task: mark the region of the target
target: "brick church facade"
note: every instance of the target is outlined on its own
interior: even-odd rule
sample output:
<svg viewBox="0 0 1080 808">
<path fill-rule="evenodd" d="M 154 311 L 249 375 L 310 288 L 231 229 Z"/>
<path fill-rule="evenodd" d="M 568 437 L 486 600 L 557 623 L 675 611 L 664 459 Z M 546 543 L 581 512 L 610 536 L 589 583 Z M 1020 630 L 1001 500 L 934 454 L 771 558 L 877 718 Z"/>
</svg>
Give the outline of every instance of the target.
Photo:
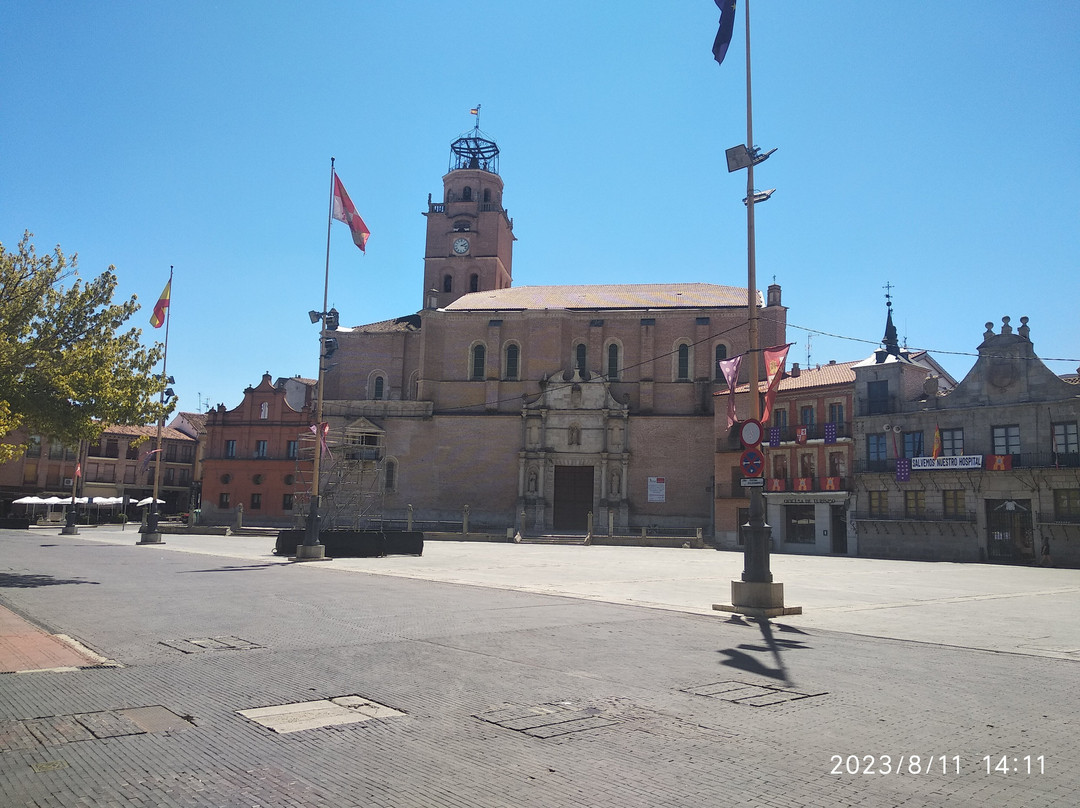
<svg viewBox="0 0 1080 808">
<path fill-rule="evenodd" d="M 428 200 L 421 311 L 395 319 L 326 332 L 337 343 L 331 366 L 325 373 L 325 418 L 333 430 L 348 430 L 353 423 L 378 432 L 382 519 L 459 522 L 466 511 L 474 528 L 500 532 L 510 528 L 529 534 L 560 532 L 625 535 L 647 529 L 700 529 L 710 537 L 714 527 L 714 454 L 713 393 L 725 388 L 715 360 L 747 351 L 747 288 L 696 282 L 630 285 L 513 286 L 513 224 L 504 207 L 497 146 L 477 130 L 454 141 L 440 201 Z M 760 302 L 759 329 L 763 346 L 786 343 L 786 312 L 775 284 Z"/>
</svg>

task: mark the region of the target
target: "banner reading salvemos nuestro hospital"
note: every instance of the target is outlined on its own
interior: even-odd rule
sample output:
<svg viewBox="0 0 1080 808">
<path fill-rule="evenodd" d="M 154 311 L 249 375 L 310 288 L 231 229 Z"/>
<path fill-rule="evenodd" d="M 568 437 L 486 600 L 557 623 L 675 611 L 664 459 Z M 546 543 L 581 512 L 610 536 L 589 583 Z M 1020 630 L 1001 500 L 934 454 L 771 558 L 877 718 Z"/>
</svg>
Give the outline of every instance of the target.
<svg viewBox="0 0 1080 808">
<path fill-rule="evenodd" d="M 931 457 L 918 457 L 910 458 L 911 470 L 953 469 L 981 469 L 983 465 L 983 455 L 971 455 L 969 456 L 943 456 L 935 458 Z"/>
</svg>

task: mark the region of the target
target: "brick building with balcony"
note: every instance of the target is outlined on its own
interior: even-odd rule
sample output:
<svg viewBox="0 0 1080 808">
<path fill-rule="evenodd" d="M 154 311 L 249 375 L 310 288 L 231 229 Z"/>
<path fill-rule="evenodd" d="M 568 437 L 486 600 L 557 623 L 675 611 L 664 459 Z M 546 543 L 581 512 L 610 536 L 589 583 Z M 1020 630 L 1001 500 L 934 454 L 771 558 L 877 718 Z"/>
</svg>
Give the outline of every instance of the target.
<svg viewBox="0 0 1080 808">
<path fill-rule="evenodd" d="M 300 509 L 298 498 L 310 489 L 310 464 L 301 462 L 301 442 L 312 439 L 311 426 L 315 420 L 313 400 L 314 382 L 297 377 L 279 379 L 275 384 L 267 372 L 258 385 L 245 389 L 242 404 L 231 410 L 220 404 L 205 415 L 205 445 L 202 452 L 202 503 L 199 522 L 211 525 L 259 525 L 292 526 Z"/>
<path fill-rule="evenodd" d="M 769 424 L 765 425 L 761 451 L 765 457 L 764 484 L 767 523 L 771 528 L 773 551 L 790 553 L 857 555 L 857 545 L 848 535 L 847 522 L 854 505 L 851 471 L 854 458 L 851 418 L 855 377 L 852 369 L 856 362 L 832 363 L 803 369 L 795 362 L 778 383 Z M 741 486 L 742 473 L 739 462 L 743 450 L 738 437 L 738 426 L 727 429 L 726 392 L 717 393 L 715 421 L 717 440 L 716 469 L 716 540 L 719 546 L 734 549 L 743 546 L 738 527 L 748 521 L 748 489 Z M 737 412 L 748 413 L 747 385 L 736 389 Z"/>
<path fill-rule="evenodd" d="M 940 381 L 919 358 L 900 349 L 888 328 L 883 348 L 855 367 L 855 523 L 860 555 L 929 560 L 1080 564 L 1080 388 L 1075 377 L 1059 378 L 1035 354 L 1026 316 L 1015 332 L 1007 316 L 997 334 L 988 322 L 974 367 L 953 389 L 941 389 Z"/>
<path fill-rule="evenodd" d="M 107 426 L 96 441 L 83 444 L 82 449 L 67 446 L 47 436 L 19 433 L 6 437 L 5 442 L 28 443 L 28 449 L 23 456 L 0 467 L 0 493 L 5 509 L 13 499 L 26 495 L 71 497 L 73 484 L 78 497 L 121 497 L 135 503 L 152 495 L 156 468 L 155 448 L 157 433 L 157 425 L 144 426 Z M 184 512 L 190 507 L 198 443 L 195 438 L 171 426 L 162 428 L 162 473 L 159 497 L 166 503 L 160 507 L 163 514 Z M 76 478 L 76 467 L 81 465 L 81 476 Z"/>
</svg>

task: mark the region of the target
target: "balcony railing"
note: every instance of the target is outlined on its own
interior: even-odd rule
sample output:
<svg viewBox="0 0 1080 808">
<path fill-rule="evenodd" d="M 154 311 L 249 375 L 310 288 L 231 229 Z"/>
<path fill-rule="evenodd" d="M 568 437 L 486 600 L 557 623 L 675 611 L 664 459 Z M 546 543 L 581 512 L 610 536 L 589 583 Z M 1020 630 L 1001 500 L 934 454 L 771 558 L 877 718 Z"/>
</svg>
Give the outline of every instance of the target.
<svg viewBox="0 0 1080 808">
<path fill-rule="evenodd" d="M 1036 521 L 1041 524 L 1075 524 L 1080 525 L 1080 513 L 1061 513 L 1038 511 L 1036 514 Z"/>
<path fill-rule="evenodd" d="M 766 493 L 794 493 L 792 494 L 823 492 L 842 492 L 850 490 L 849 478 L 840 476 L 832 477 L 784 478 L 765 478 L 762 490 Z M 738 480 L 734 480 L 730 485 L 732 498 L 740 498 L 748 496 L 749 488 L 744 488 Z"/>
<path fill-rule="evenodd" d="M 835 427 L 835 435 L 836 439 L 849 438 L 853 435 L 851 422 L 829 422 L 827 423 L 803 424 L 788 425 L 779 427 L 765 426 L 763 443 L 767 446 L 775 429 L 779 429 L 779 435 L 781 443 L 796 442 L 800 439 L 800 430 L 806 429 L 806 440 L 825 440 L 831 431 L 830 427 Z"/>
<path fill-rule="evenodd" d="M 941 512 L 928 511 L 917 515 L 909 515 L 901 513 L 891 513 L 881 514 L 863 510 L 856 512 L 853 518 L 858 521 L 919 522 L 976 523 L 976 513 L 969 511 L 956 515 L 947 515 Z"/>
<path fill-rule="evenodd" d="M 982 471 L 1004 471 L 1021 468 L 1035 469 L 1080 468 L 1080 453 L 1030 452 L 1002 455 L 982 454 L 983 460 Z M 896 457 L 883 460 L 856 460 L 855 465 L 855 473 L 896 473 Z M 912 470 L 912 475 L 924 473 L 924 470 Z M 1002 458 L 999 464 L 995 458 Z M 971 455 L 981 453 L 971 451 Z"/>
</svg>

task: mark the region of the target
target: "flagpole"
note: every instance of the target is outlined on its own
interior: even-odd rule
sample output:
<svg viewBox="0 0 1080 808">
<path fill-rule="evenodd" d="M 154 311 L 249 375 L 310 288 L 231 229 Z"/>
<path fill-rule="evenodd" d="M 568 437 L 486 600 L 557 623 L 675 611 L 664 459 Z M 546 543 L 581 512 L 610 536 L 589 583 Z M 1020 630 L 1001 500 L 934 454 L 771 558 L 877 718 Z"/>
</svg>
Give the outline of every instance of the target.
<svg viewBox="0 0 1080 808">
<path fill-rule="evenodd" d="M 163 450 L 162 443 L 162 436 L 164 421 L 164 409 L 158 419 L 156 430 L 156 452 L 154 481 L 148 515 L 146 529 L 138 543 L 142 544 L 153 543 L 161 543 L 161 535 L 159 529 L 158 501 L 160 489 Z M 165 392 L 168 383 L 167 368 L 167 357 L 169 333 L 171 318 L 171 284 L 173 277 L 174 266 L 170 265 L 170 275 L 167 287 L 169 291 L 169 304 L 166 308 L 165 319 L 165 332 L 161 378 L 161 388 L 159 402 L 164 408 L 165 398 Z"/>
<path fill-rule="evenodd" d="M 324 294 L 320 318 L 320 330 L 319 359 L 316 388 L 316 428 L 312 483 L 307 524 L 304 535 L 303 548 L 319 548 L 315 550 L 298 548 L 297 558 L 322 558 L 325 552 L 320 542 L 320 516 L 319 511 L 321 503 L 320 490 L 321 456 L 324 439 L 323 426 L 324 379 L 326 352 L 326 320 L 328 304 L 328 293 L 331 231 L 334 202 L 335 158 L 331 157 L 330 185 L 324 278 Z"/>
</svg>

